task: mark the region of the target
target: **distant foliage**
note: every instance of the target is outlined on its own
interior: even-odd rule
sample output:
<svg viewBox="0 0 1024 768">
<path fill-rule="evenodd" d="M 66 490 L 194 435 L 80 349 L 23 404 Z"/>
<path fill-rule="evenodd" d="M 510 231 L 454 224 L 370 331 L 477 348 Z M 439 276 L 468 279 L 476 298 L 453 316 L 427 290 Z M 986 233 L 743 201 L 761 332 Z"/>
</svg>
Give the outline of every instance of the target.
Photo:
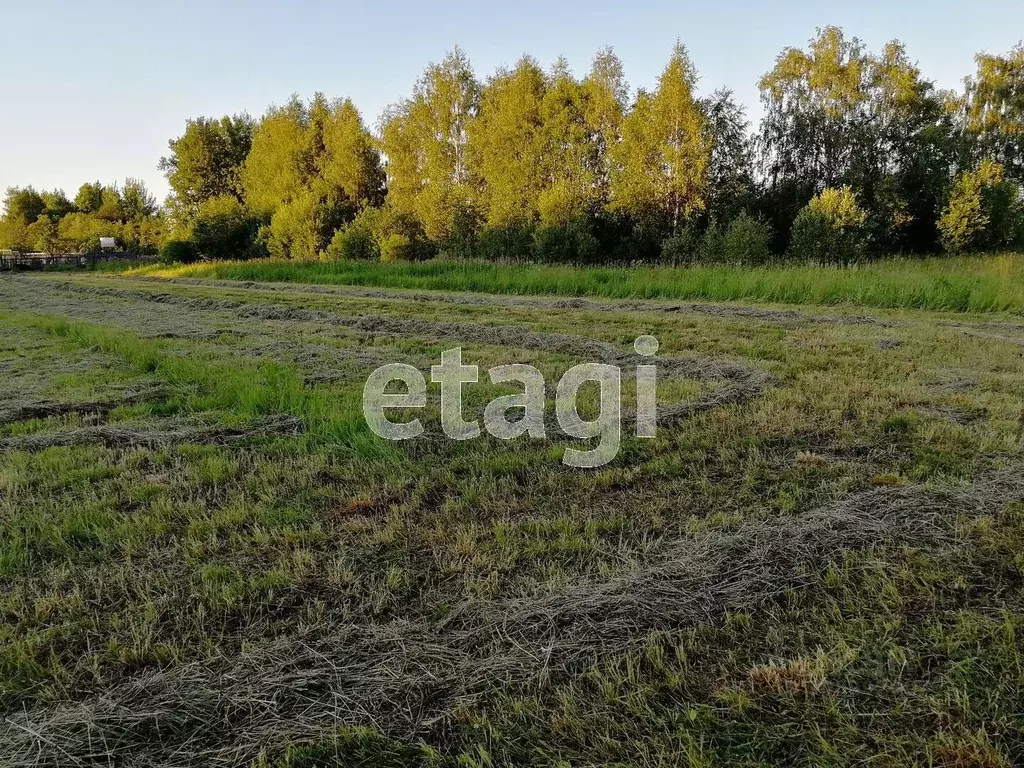
<svg viewBox="0 0 1024 768">
<path fill-rule="evenodd" d="M 325 255 L 330 259 L 350 261 L 372 261 L 380 259 L 380 249 L 371 222 L 357 216 L 357 218 L 335 233 Z"/>
<path fill-rule="evenodd" d="M 721 227 L 717 221 L 712 221 L 705 231 L 702 238 L 698 253 L 701 261 L 712 263 L 724 261 L 726 253 L 725 250 L 725 235 Z"/>
<path fill-rule="evenodd" d="M 393 232 L 384 236 L 380 244 L 380 258 L 382 262 L 388 263 L 403 260 L 414 260 L 416 253 L 412 240 L 407 236 L 398 232 Z"/>
<path fill-rule="evenodd" d="M 679 233 L 662 241 L 660 262 L 675 266 L 698 262 L 702 257 L 701 248 L 703 237 L 696 227 L 691 226 L 684 229 Z"/>
<path fill-rule="evenodd" d="M 205 202 L 217 197 L 234 196 L 241 202 L 244 198 L 241 180 L 241 169 L 251 149 L 254 122 L 246 113 L 231 117 L 227 116 L 217 119 L 201 117 L 188 121 L 183 135 L 169 141 L 170 155 L 161 159 L 159 166 L 165 173 L 172 190 L 170 205 L 172 214 L 180 226 L 187 227 Z"/>
<path fill-rule="evenodd" d="M 562 224 L 542 224 L 536 231 L 534 237 L 534 254 L 537 260 L 544 263 L 587 264 L 597 262 L 599 253 L 599 243 L 590 230 L 589 223 L 586 219 L 578 219 Z"/>
<path fill-rule="evenodd" d="M 69 253 L 92 253 L 100 250 L 100 237 L 114 238 L 120 249 L 141 254 L 156 254 L 167 234 L 167 221 L 161 214 L 154 197 L 139 179 L 127 179 L 121 188 L 94 183 L 83 184 L 73 202 L 60 190 L 38 192 L 31 187 L 8 189 L 4 204 L 4 214 L 0 221 L 0 248 L 23 252 L 41 252 L 55 255 Z"/>
</svg>

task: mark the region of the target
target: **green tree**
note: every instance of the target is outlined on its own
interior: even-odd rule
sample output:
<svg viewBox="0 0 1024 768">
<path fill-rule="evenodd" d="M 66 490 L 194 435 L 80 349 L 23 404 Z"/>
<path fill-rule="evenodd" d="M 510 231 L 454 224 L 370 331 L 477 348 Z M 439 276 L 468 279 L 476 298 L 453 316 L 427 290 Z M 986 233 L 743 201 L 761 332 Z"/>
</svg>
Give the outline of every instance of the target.
<svg viewBox="0 0 1024 768">
<path fill-rule="evenodd" d="M 1020 186 L 1006 178 L 1004 166 L 989 160 L 983 160 L 975 170 L 965 172 L 958 177 L 951 188 L 949 200 L 938 222 L 941 243 L 948 252 L 961 252 L 975 250 L 995 250 L 1019 244 L 1024 223 Z"/>
<path fill-rule="evenodd" d="M 29 234 L 29 227 L 34 224 L 45 211 L 46 204 L 42 196 L 32 187 L 19 188 L 9 187 L 4 198 L 4 213 L 0 221 L 0 249 L 27 252 L 33 250 L 35 241 L 39 233 Z"/>
<path fill-rule="evenodd" d="M 810 42 L 807 50 L 787 48 L 759 84 L 765 111 L 758 138 L 762 171 L 769 187 L 766 205 L 778 225 L 785 226 L 814 193 L 827 187 L 852 186 L 870 216 L 880 219 L 871 226 L 875 234 L 885 235 L 874 244 L 876 249 L 906 248 L 923 251 L 933 245 L 934 220 L 945 184 L 958 157 L 944 94 L 938 93 L 907 57 L 903 44 L 893 40 L 877 55 L 870 54 L 856 37 L 848 39 L 838 27 L 826 27 Z M 893 210 L 900 211 L 916 224 L 895 229 L 888 227 Z M 899 242 L 886 239 L 895 233 L 900 235 Z"/>
<path fill-rule="evenodd" d="M 599 83 L 594 73 L 588 81 L 580 82 L 573 76 L 564 60 L 560 59 L 553 69 L 548 88 L 542 103 L 543 179 L 536 206 L 542 225 L 564 227 L 572 223 L 589 226 L 588 222 L 606 201 L 607 185 L 607 170 L 603 154 L 606 141 L 620 129 L 621 111 L 615 117 L 614 110 L 604 99 L 609 95 L 602 87 L 614 88 L 614 84 Z M 608 59 L 598 59 L 611 68 Z"/>
<path fill-rule="evenodd" d="M 42 215 L 34 222 L 28 226 L 27 231 L 28 238 L 33 250 L 54 255 L 64 252 L 63 242 L 60 237 L 58 220 Z"/>
<path fill-rule="evenodd" d="M 257 255 L 256 240 L 259 222 L 238 199 L 236 195 L 228 194 L 205 200 L 200 206 L 191 225 L 190 240 L 197 252 L 204 257 L 212 259 L 242 259 Z"/>
<path fill-rule="evenodd" d="M 677 44 L 653 94 L 640 93 L 632 111 L 625 120 L 622 140 L 614 149 L 615 171 L 612 177 L 611 206 L 639 219 L 655 214 L 662 219 L 671 233 L 676 234 L 689 218 L 703 211 L 707 202 L 707 178 L 711 152 L 711 145 L 707 122 L 694 95 L 696 74 L 685 48 Z"/>
<path fill-rule="evenodd" d="M 324 116 L 322 132 L 322 152 L 317 153 L 316 170 L 320 181 L 338 195 L 349 201 L 353 209 L 368 206 L 378 206 L 384 202 L 385 180 L 379 152 L 357 109 L 349 98 L 333 103 Z"/>
<path fill-rule="evenodd" d="M 19 223 L 27 226 L 35 222 L 46 210 L 46 201 L 32 186 L 23 188 L 9 187 L 4 200 L 4 219 L 10 222 Z"/>
<path fill-rule="evenodd" d="M 438 64 L 430 64 L 414 88 L 412 98 L 387 110 L 381 128 L 381 146 L 388 159 L 387 170 L 389 203 L 399 212 L 414 215 L 422 224 L 428 237 L 439 243 L 468 234 L 463 231 L 472 223 L 477 202 L 468 147 L 468 128 L 477 111 L 480 87 L 464 53 L 456 47 Z"/>
<path fill-rule="evenodd" d="M 531 57 L 523 57 L 512 71 L 500 71 L 488 80 L 481 92 L 479 108 L 475 118 L 467 126 L 467 147 L 473 168 L 473 175 L 480 180 L 486 224 L 493 227 L 503 227 L 516 222 L 534 220 L 538 196 L 544 184 L 545 158 L 542 111 L 547 85 L 544 73 Z"/>
<path fill-rule="evenodd" d="M 204 202 L 216 197 L 231 195 L 243 201 L 243 188 L 241 180 L 241 170 L 251 148 L 255 121 L 245 113 L 218 119 L 201 117 L 188 121 L 183 135 L 169 141 L 170 154 L 160 160 L 159 167 L 166 175 L 172 191 L 168 204 L 173 214 L 187 224 Z"/>
<path fill-rule="evenodd" d="M 142 180 L 134 178 L 127 178 L 121 192 L 120 209 L 121 215 L 125 221 L 135 221 L 155 215 L 158 209 L 155 197 L 150 193 Z"/>
<path fill-rule="evenodd" d="M 99 181 L 92 183 L 87 182 L 81 185 L 76 196 L 74 203 L 76 209 L 80 212 L 86 214 L 95 213 L 102 207 L 104 187 Z"/>
<path fill-rule="evenodd" d="M 743 206 L 750 203 L 754 195 L 754 177 L 752 149 L 748 133 L 749 126 L 743 107 L 736 102 L 731 91 L 722 88 L 701 101 L 701 108 L 705 116 L 710 137 L 711 153 L 708 167 L 707 196 L 707 213 L 710 218 L 723 221 L 732 220 Z"/>
<path fill-rule="evenodd" d="M 101 219 L 108 222 L 119 222 L 124 219 L 121 204 L 121 195 L 119 190 L 115 187 L 104 187 L 101 194 L 101 203 L 95 214 L 97 218 Z"/>
<path fill-rule="evenodd" d="M 587 155 L 590 172 L 595 180 L 597 193 L 603 202 L 608 200 L 612 174 L 612 150 L 621 140 L 629 93 L 622 63 L 611 48 L 607 47 L 600 50 L 595 56 L 589 73 L 582 83 L 583 99 L 585 106 L 584 120 L 590 145 Z"/>
<path fill-rule="evenodd" d="M 75 210 L 75 206 L 67 197 L 63 191 L 58 189 L 48 192 L 40 193 L 45 206 L 43 214 L 49 218 L 56 221 Z"/>
<path fill-rule="evenodd" d="M 254 212 L 269 218 L 277 208 L 291 200 L 303 190 L 311 170 L 306 157 L 306 127 L 308 123 L 308 109 L 296 95 L 283 107 L 272 106 L 257 125 L 253 133 L 252 147 L 243 167 L 241 175 L 246 203 Z"/>
<path fill-rule="evenodd" d="M 977 73 L 966 81 L 965 105 L 968 131 L 975 137 L 984 156 L 1001 164 L 1009 177 L 1019 182 L 1024 182 L 1024 45 L 1019 45 L 1005 55 L 980 54 L 975 57 Z"/>
<path fill-rule="evenodd" d="M 269 220 L 262 237 L 273 256 L 314 258 L 326 249 L 336 231 L 352 220 L 362 207 L 378 205 L 382 202 L 384 177 L 379 154 L 355 107 L 349 99 L 329 101 L 318 93 L 307 105 L 294 98 L 284 107 L 271 109 L 255 129 L 251 151 L 242 172 L 246 201 L 257 215 Z"/>
<path fill-rule="evenodd" d="M 791 238 L 791 252 L 797 258 L 818 263 L 830 263 L 849 264 L 863 257 L 865 244 L 865 226 L 868 216 L 858 203 L 855 193 L 850 187 L 827 188 L 813 198 L 794 220 Z"/>
<path fill-rule="evenodd" d="M 119 222 L 111 222 L 103 220 L 89 213 L 81 212 L 74 212 L 62 218 L 59 223 L 59 232 L 62 239 L 69 244 L 69 250 L 84 253 L 99 251 L 99 237 L 112 237 L 120 239 L 122 235 L 122 227 Z"/>
</svg>

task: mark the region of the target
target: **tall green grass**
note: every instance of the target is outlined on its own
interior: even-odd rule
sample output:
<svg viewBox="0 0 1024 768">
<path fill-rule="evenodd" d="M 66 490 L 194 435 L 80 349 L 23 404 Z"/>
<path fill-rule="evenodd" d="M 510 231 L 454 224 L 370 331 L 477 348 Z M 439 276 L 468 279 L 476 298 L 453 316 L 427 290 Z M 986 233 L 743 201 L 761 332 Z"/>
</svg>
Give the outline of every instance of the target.
<svg viewBox="0 0 1024 768">
<path fill-rule="evenodd" d="M 581 297 L 686 299 L 713 301 L 751 300 L 780 303 L 985 312 L 996 311 L 1024 312 L 1024 254 L 914 260 L 890 259 L 850 268 L 796 265 L 748 268 L 735 266 L 653 267 L 583 267 L 455 261 L 383 264 L 379 263 L 263 260 L 246 262 L 210 262 L 173 266 L 152 265 L 124 270 L 123 275 L 139 275 L 347 285 L 531 295 L 551 295 Z"/>
</svg>

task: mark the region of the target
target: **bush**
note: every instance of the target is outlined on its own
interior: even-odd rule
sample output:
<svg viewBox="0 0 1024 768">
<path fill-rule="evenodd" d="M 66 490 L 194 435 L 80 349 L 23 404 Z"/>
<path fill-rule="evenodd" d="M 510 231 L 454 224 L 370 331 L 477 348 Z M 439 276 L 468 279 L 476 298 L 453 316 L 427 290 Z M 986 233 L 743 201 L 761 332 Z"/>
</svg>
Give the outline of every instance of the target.
<svg viewBox="0 0 1024 768">
<path fill-rule="evenodd" d="M 583 264 L 596 262 L 599 251 L 598 243 L 585 220 L 579 220 L 563 225 L 542 225 L 536 232 L 534 238 L 534 253 L 541 262 L 550 263 Z"/>
<path fill-rule="evenodd" d="M 663 240 L 661 244 L 661 253 L 660 262 L 676 266 L 677 265 L 691 263 L 697 260 L 700 255 L 701 237 L 694 227 L 687 227 L 676 235 Z"/>
<path fill-rule="evenodd" d="M 1005 171 L 1002 165 L 984 160 L 976 170 L 963 173 L 955 182 L 951 191 L 949 202 L 937 224 L 943 249 L 954 253 L 975 250 L 998 250 L 1019 244 L 1024 230 L 1024 214 L 1020 199 L 1020 187 L 1005 179 Z"/>
<path fill-rule="evenodd" d="M 380 251 L 375 232 L 375 228 L 378 223 L 375 209 L 367 209 L 360 212 L 352 222 L 336 232 L 326 250 L 326 256 L 331 259 L 350 261 L 374 261 L 380 259 Z"/>
<path fill-rule="evenodd" d="M 716 221 L 712 221 L 705 231 L 699 247 L 699 260 L 706 262 L 716 262 L 724 260 L 725 256 L 725 252 L 724 235 Z"/>
<path fill-rule="evenodd" d="M 802 260 L 823 263 L 849 264 L 863 258 L 866 248 L 866 225 L 867 215 L 859 206 L 852 190 L 848 186 L 840 189 L 828 188 L 809 202 L 798 214 L 793 224 L 791 235 L 790 250 L 793 257 Z"/>
<path fill-rule="evenodd" d="M 770 244 L 772 235 L 770 228 L 765 224 L 750 216 L 744 211 L 731 222 L 723 238 L 723 253 L 727 261 L 750 265 L 765 264 L 771 260 Z"/>
<path fill-rule="evenodd" d="M 536 225 L 530 221 L 518 221 L 499 227 L 487 227 L 478 235 L 474 255 L 478 258 L 494 261 L 500 261 L 514 259 L 530 259 L 532 255 Z"/>
<path fill-rule="evenodd" d="M 190 241 L 174 239 L 165 242 L 160 251 L 160 259 L 162 263 L 169 264 L 176 263 L 187 264 L 196 261 L 199 257 L 198 251 Z"/>
<path fill-rule="evenodd" d="M 396 211 L 387 206 L 377 209 L 367 209 L 364 213 L 371 221 L 381 261 L 408 260 L 422 260 L 434 256 L 436 252 L 435 244 L 427 239 L 423 226 L 417 217 L 408 213 Z"/>
<path fill-rule="evenodd" d="M 392 232 L 384 237 L 380 243 L 380 262 L 389 263 L 401 260 L 414 260 L 417 254 L 415 245 L 409 237 L 403 234 L 396 232 Z"/>
<path fill-rule="evenodd" d="M 370 261 L 379 259 L 380 254 L 376 240 L 372 232 L 359 228 L 346 227 L 336 232 L 326 250 L 326 255 L 328 259 L 351 261 Z"/>
<path fill-rule="evenodd" d="M 208 200 L 201 205 L 191 227 L 191 241 L 195 248 L 202 256 L 213 259 L 245 259 L 263 255 L 257 241 L 259 221 L 233 196 L 222 196 Z"/>
</svg>

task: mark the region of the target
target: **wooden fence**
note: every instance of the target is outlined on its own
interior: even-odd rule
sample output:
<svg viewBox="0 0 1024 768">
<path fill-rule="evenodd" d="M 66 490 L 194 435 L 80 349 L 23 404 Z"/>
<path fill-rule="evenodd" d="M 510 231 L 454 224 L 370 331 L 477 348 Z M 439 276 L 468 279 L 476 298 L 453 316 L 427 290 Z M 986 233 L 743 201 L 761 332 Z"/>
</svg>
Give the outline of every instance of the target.
<svg viewBox="0 0 1024 768">
<path fill-rule="evenodd" d="M 125 260 L 130 261 L 151 259 L 155 257 L 128 253 L 114 252 L 110 253 L 82 254 L 68 254 L 54 255 L 35 253 L 16 254 L 12 253 L 0 253 L 0 271 L 11 271 L 40 270 L 51 266 L 89 267 L 99 262 L 111 260 Z"/>
</svg>

